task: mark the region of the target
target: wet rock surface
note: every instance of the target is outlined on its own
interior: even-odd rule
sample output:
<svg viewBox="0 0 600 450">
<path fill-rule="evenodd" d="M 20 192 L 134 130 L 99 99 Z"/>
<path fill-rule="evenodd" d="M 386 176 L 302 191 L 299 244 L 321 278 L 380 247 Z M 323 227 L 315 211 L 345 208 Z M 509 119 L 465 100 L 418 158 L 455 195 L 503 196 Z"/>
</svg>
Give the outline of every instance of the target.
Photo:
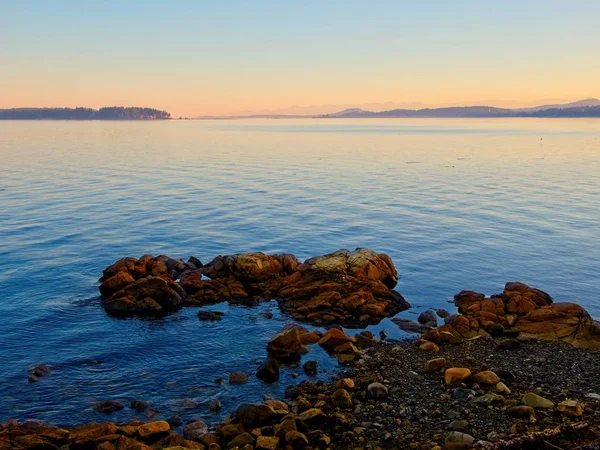
<svg viewBox="0 0 600 450">
<path fill-rule="evenodd" d="M 585 309 L 573 303 L 555 303 L 551 296 L 543 291 L 517 282 L 508 282 L 502 294 L 489 297 L 473 291 L 462 291 L 453 297 L 460 315 L 452 315 L 445 318 L 445 324 L 426 333 L 424 337 L 430 341 L 455 343 L 478 336 L 489 334 L 494 337 L 514 337 L 521 335 L 547 340 L 561 340 L 583 348 L 600 348 L 600 324 L 592 319 Z"/>
<path fill-rule="evenodd" d="M 146 255 L 138 259 L 129 257 L 120 259 L 103 271 L 100 288 L 103 306 L 109 313 L 123 315 L 163 315 L 177 310 L 182 306 L 201 306 L 222 302 L 249 304 L 262 300 L 277 299 L 282 310 L 297 320 L 318 324 L 339 324 L 359 326 L 378 322 L 408 308 L 409 304 L 394 288 L 398 280 L 398 274 L 389 256 L 365 248 L 352 251 L 344 250 L 298 262 L 295 256 L 290 254 L 269 255 L 259 252 L 234 255 L 218 256 L 204 266 L 193 257 L 187 263 L 164 256 Z"/>
</svg>

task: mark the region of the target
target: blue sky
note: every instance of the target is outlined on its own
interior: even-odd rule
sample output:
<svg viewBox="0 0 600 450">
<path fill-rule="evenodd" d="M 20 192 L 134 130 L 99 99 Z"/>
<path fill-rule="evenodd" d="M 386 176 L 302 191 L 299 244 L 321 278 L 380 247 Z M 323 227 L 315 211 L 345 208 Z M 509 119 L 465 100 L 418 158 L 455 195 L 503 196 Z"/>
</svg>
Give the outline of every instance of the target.
<svg viewBox="0 0 600 450">
<path fill-rule="evenodd" d="M 597 96 L 600 62 L 599 1 L 429 1 L 425 2 L 381 1 L 364 2 L 352 1 L 240 1 L 218 2 L 192 1 L 14 1 L 0 0 L 0 90 L 0 107 L 66 105 L 140 104 L 167 108 L 177 114 L 205 114 L 271 110 L 297 105 L 359 105 L 379 102 L 441 104 L 489 101 L 529 104 L 539 100 L 570 99 Z"/>
</svg>

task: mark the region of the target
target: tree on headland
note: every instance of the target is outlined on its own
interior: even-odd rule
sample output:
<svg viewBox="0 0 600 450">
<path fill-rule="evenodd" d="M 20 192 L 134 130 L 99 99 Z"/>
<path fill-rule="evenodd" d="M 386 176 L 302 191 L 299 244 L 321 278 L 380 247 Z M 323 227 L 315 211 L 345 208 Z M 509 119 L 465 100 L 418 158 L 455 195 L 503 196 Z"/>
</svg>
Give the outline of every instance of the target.
<svg viewBox="0 0 600 450">
<path fill-rule="evenodd" d="M 104 107 L 97 110 L 90 108 L 76 107 L 78 108 L 26 108 L 0 109 L 0 119 L 11 120 L 164 120 L 172 118 L 169 112 L 152 108 L 138 107 Z"/>
</svg>

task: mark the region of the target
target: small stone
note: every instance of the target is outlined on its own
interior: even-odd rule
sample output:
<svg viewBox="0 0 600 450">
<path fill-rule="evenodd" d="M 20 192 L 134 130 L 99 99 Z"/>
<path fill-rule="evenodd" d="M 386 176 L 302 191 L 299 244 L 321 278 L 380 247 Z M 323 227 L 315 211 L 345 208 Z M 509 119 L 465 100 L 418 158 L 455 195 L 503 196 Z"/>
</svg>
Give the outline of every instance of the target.
<svg viewBox="0 0 600 450">
<path fill-rule="evenodd" d="M 572 417 L 578 417 L 583 415 L 583 408 L 582 404 L 575 400 L 567 400 L 560 402 L 557 409 L 563 414 Z"/>
<path fill-rule="evenodd" d="M 117 401 L 110 400 L 106 400 L 98 403 L 93 406 L 94 411 L 100 412 L 106 414 L 111 414 L 124 408 L 123 404 Z"/>
<path fill-rule="evenodd" d="M 496 392 L 500 393 L 507 394 L 507 395 L 511 393 L 510 389 L 502 382 L 498 382 L 495 386 L 495 388 Z"/>
<path fill-rule="evenodd" d="M 555 406 L 553 402 L 533 393 L 529 393 L 524 395 L 521 399 L 522 403 L 533 408 L 540 409 L 551 409 Z"/>
<path fill-rule="evenodd" d="M 221 401 L 217 400 L 212 400 L 209 404 L 209 409 L 212 411 L 218 411 L 222 408 L 222 404 Z"/>
<path fill-rule="evenodd" d="M 445 443 L 450 443 L 454 442 L 463 443 L 470 445 L 472 445 L 474 441 L 474 438 L 470 435 L 457 431 L 452 431 L 447 435 L 445 439 Z"/>
<path fill-rule="evenodd" d="M 258 436 L 256 443 L 256 450 L 273 450 L 277 449 L 279 442 L 279 438 L 275 436 Z"/>
<path fill-rule="evenodd" d="M 183 430 L 184 438 L 190 440 L 194 440 L 199 441 L 204 434 L 208 432 L 208 427 L 204 421 L 200 420 L 196 420 L 191 422 L 190 422 L 185 425 Z"/>
<path fill-rule="evenodd" d="M 168 435 L 170 432 L 170 425 L 165 421 L 157 421 L 140 425 L 137 429 L 137 434 L 141 440 L 146 441 L 152 441 Z"/>
<path fill-rule="evenodd" d="M 456 431 L 464 431 L 468 429 L 469 425 L 468 421 L 464 420 L 454 420 L 449 424 L 448 428 L 451 430 Z"/>
<path fill-rule="evenodd" d="M 596 400 L 600 401 L 600 394 L 593 393 L 589 393 L 585 395 L 585 397 L 594 400 Z"/>
<path fill-rule="evenodd" d="M 332 395 L 332 403 L 336 406 L 343 408 L 348 408 L 352 407 L 352 400 L 350 395 L 345 389 L 341 388 L 335 391 Z"/>
<path fill-rule="evenodd" d="M 336 388 L 343 388 L 347 390 L 352 390 L 355 388 L 355 384 L 353 380 L 349 378 L 343 378 L 336 383 Z"/>
<path fill-rule="evenodd" d="M 306 374 L 309 375 L 316 375 L 317 371 L 317 362 L 313 360 L 309 360 L 311 361 L 308 361 L 303 364 L 303 368 Z"/>
<path fill-rule="evenodd" d="M 197 316 L 199 320 L 204 321 L 219 321 L 221 320 L 223 315 L 225 315 L 221 312 L 215 311 L 202 311 L 202 310 L 197 312 Z"/>
<path fill-rule="evenodd" d="M 279 363 L 273 358 L 269 356 L 258 368 L 256 374 L 257 378 L 265 382 L 269 383 L 273 383 L 279 380 L 280 372 Z"/>
<path fill-rule="evenodd" d="M 240 447 L 242 447 L 249 444 L 254 444 L 255 439 L 254 438 L 250 433 L 246 432 L 244 432 L 231 440 L 228 445 L 229 448 Z"/>
<path fill-rule="evenodd" d="M 469 400 L 469 399 L 474 397 L 475 393 L 473 390 L 464 388 L 458 388 L 454 389 L 453 394 L 454 398 L 460 400 Z"/>
<path fill-rule="evenodd" d="M 515 339 L 507 339 L 505 340 L 504 340 L 498 344 L 498 348 L 502 350 L 510 350 L 508 351 L 516 350 L 520 349 L 522 346 L 522 344 L 519 340 Z"/>
<path fill-rule="evenodd" d="M 500 377 L 491 371 L 487 370 L 478 373 L 473 376 L 473 380 L 477 383 L 481 385 L 485 385 L 490 386 L 495 385 L 500 382 Z"/>
<path fill-rule="evenodd" d="M 245 432 L 245 430 L 242 424 L 228 424 L 221 426 L 218 430 L 225 440 L 230 440 L 234 437 Z"/>
<path fill-rule="evenodd" d="M 448 368 L 444 374 L 445 385 L 453 386 L 458 385 L 464 382 L 471 377 L 471 371 L 466 368 Z"/>
<path fill-rule="evenodd" d="M 535 412 L 533 408 L 529 406 L 524 406 L 520 405 L 522 406 L 517 406 L 511 407 L 507 410 L 507 414 L 512 417 L 519 418 L 526 418 L 531 419 L 535 418 Z"/>
<path fill-rule="evenodd" d="M 427 341 L 422 343 L 419 347 L 421 350 L 428 351 L 434 353 L 438 353 L 439 351 L 439 346 L 433 342 Z"/>
<path fill-rule="evenodd" d="M 368 385 L 367 389 L 368 395 L 372 398 L 383 398 L 387 396 L 388 394 L 388 390 L 386 386 L 380 383 L 375 382 Z"/>
<path fill-rule="evenodd" d="M 229 379 L 229 383 L 232 384 L 242 384 L 247 382 L 249 378 L 248 374 L 243 372 L 234 372 L 230 374 Z"/>
<path fill-rule="evenodd" d="M 420 324 L 433 327 L 437 326 L 437 318 L 435 312 L 432 310 L 428 310 L 423 312 L 419 315 L 417 320 Z"/>
<path fill-rule="evenodd" d="M 487 332 L 494 338 L 499 338 L 503 336 L 505 331 L 504 327 L 500 324 L 496 323 L 490 323 L 486 328 Z"/>
<path fill-rule="evenodd" d="M 446 366 L 446 362 L 445 358 L 437 358 L 426 361 L 425 366 L 425 371 L 430 372 L 439 371 L 445 367 Z"/>
<path fill-rule="evenodd" d="M 138 412 L 142 412 L 146 410 L 149 406 L 149 402 L 142 400 L 137 400 L 133 399 L 135 400 L 131 400 L 130 405 L 131 408 L 136 410 Z"/>
<path fill-rule="evenodd" d="M 308 445 L 308 438 L 302 433 L 298 431 L 294 430 L 289 430 L 285 435 L 285 441 L 295 449 L 297 448 L 301 449 Z"/>
<path fill-rule="evenodd" d="M 325 415 L 322 410 L 321 410 L 317 408 L 311 408 L 307 410 L 298 415 L 298 419 L 304 422 L 314 421 L 325 417 Z"/>
<path fill-rule="evenodd" d="M 176 415 L 171 417 L 166 420 L 172 428 L 176 428 L 182 425 L 182 420 L 180 416 Z"/>
<path fill-rule="evenodd" d="M 442 319 L 447 317 L 451 315 L 450 314 L 447 310 L 443 309 L 437 309 L 436 312 L 439 317 L 442 318 Z"/>
</svg>

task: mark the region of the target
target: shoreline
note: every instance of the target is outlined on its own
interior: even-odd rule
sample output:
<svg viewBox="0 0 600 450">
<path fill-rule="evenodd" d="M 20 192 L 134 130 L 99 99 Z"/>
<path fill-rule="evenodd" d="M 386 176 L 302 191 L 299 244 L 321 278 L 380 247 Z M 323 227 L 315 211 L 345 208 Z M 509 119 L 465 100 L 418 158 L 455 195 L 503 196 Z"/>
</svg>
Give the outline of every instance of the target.
<svg viewBox="0 0 600 450">
<path fill-rule="evenodd" d="M 11 419 L 0 426 L 0 450 L 61 448 L 114 450 L 179 448 L 264 450 L 287 449 L 405 448 L 434 450 L 527 448 L 526 442 L 542 439 L 552 449 L 566 439 L 590 450 L 600 443 L 600 385 L 600 327 L 580 305 L 555 303 L 549 294 L 521 283 L 507 283 L 502 294 L 487 295 L 464 290 L 454 296 L 456 314 L 443 310 L 422 312 L 417 321 L 393 319 L 398 328 L 421 335 L 413 340 L 388 343 L 365 330 L 349 337 L 339 325 L 376 323 L 410 306 L 395 289 L 399 276 L 389 256 L 366 249 L 339 251 L 298 262 L 292 254 L 270 255 L 259 253 L 219 256 L 206 265 L 192 257 L 187 263 L 164 256 L 121 259 L 104 270 L 100 281 L 101 303 L 107 313 L 134 317 L 161 317 L 186 306 L 203 306 L 224 302 L 252 306 L 268 298 L 278 300 L 280 310 L 297 321 L 271 338 L 266 347 L 268 357 L 257 369 L 256 378 L 269 383 L 278 382 L 280 365 L 299 364 L 307 373 L 316 371 L 303 357 L 309 346 L 319 346 L 341 363 L 331 382 L 307 381 L 286 387 L 285 400 L 264 397 L 261 404 L 241 404 L 233 414 L 210 428 L 202 419 L 118 423 L 90 423 L 66 430 L 35 421 L 18 422 Z M 151 420 L 159 417 L 146 400 L 132 400 L 130 406 Z M 126 406 L 110 399 L 94 404 L 94 410 L 110 415 Z M 53 368 L 39 364 L 30 372 L 30 382 L 38 381 Z M 197 317 L 201 320 L 222 320 L 219 312 L 200 310 Z M 249 374 L 232 372 L 229 383 L 245 382 Z M 301 322 L 323 326 L 325 332 L 305 329 Z M 220 408 L 220 401 L 210 407 Z"/>
<path fill-rule="evenodd" d="M 235 413 L 211 429 L 201 419 L 183 424 L 183 432 L 176 432 L 166 421 L 86 424 L 68 429 L 61 429 L 33 421 L 8 421 L 0 426 L 0 449 L 55 449 L 67 445 L 73 449 L 97 448 L 102 450 L 166 448 L 226 449 L 331 448 L 398 449 L 402 448 L 447 450 L 466 449 L 568 448 L 560 446 L 568 441 L 570 448 L 592 449 L 600 443 L 600 385 L 600 350 L 578 348 L 566 343 L 519 338 L 519 348 L 503 348 L 500 344 L 512 338 L 494 339 L 488 336 L 456 344 L 441 344 L 437 352 L 421 339 L 392 343 L 380 342 L 368 349 L 361 350 L 360 357 L 338 373 L 332 383 L 308 382 L 288 386 L 285 399 L 268 399 L 261 404 L 241 404 Z M 470 368 L 472 375 L 458 384 L 447 385 L 444 372 L 451 367 Z M 495 373 L 509 392 L 499 392 L 495 384 L 488 384 L 479 373 Z M 428 361 L 443 359 L 445 367 L 428 370 Z M 534 409 L 526 405 L 526 395 L 535 394 L 534 401 L 539 403 Z"/>
</svg>

